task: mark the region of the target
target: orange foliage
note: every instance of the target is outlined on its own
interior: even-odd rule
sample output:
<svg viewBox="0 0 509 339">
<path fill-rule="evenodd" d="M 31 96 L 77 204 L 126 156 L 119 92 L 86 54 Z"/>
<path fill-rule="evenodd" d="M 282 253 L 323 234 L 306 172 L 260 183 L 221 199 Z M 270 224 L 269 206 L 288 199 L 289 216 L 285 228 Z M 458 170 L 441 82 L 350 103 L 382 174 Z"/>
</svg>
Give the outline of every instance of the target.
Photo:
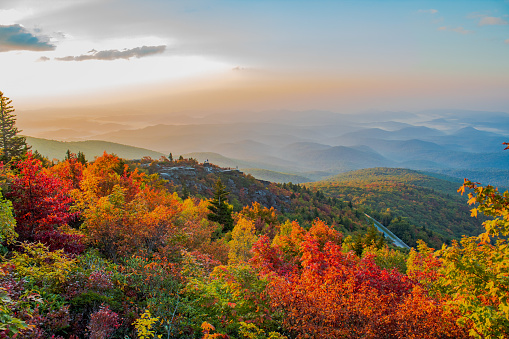
<svg viewBox="0 0 509 339">
<path fill-rule="evenodd" d="M 78 161 L 75 156 L 70 158 L 49 168 L 49 172 L 55 176 L 68 183 L 69 187 L 76 189 L 78 189 L 83 176 L 84 165 Z"/>
<path fill-rule="evenodd" d="M 210 332 L 215 331 L 215 327 L 211 324 L 207 322 L 203 322 L 201 326 L 203 334 L 203 335 L 202 339 L 227 339 L 231 338 L 227 335 L 225 334 L 217 334 L 219 333 L 214 334 L 210 334 Z"/>
<path fill-rule="evenodd" d="M 313 221 L 312 226 L 307 234 L 314 239 L 320 244 L 320 248 L 323 248 L 326 242 L 331 242 L 341 246 L 343 238 L 341 233 L 329 226 L 319 219 Z"/>
<path fill-rule="evenodd" d="M 139 191 L 141 186 L 144 175 L 136 170 L 129 171 L 127 165 L 123 165 L 120 159 L 114 155 L 111 155 L 104 152 L 103 156 L 99 157 L 92 163 L 87 166 L 83 171 L 83 179 L 80 183 L 83 197 L 88 203 L 93 203 L 100 198 L 110 195 L 116 185 L 126 189 L 125 195 L 127 201 L 132 200 Z"/>
<path fill-rule="evenodd" d="M 179 237 L 182 229 L 175 227 L 174 222 L 176 216 L 181 210 L 181 202 L 177 195 L 171 193 L 160 187 L 153 188 L 146 184 L 144 174 L 128 170 L 127 166 L 122 166 L 121 160 L 115 156 L 105 154 L 83 170 L 83 178 L 80 184 L 81 190 L 74 193 L 85 219 L 83 226 L 89 242 L 99 248 L 109 257 L 115 260 L 119 256 L 126 256 L 137 253 L 152 253 L 165 246 L 172 245 L 171 240 Z"/>
<path fill-rule="evenodd" d="M 192 199 L 186 199 L 182 204 L 181 211 L 177 217 L 175 224 L 180 228 L 185 229 L 185 236 L 182 244 L 187 250 L 196 254 L 208 256 L 211 260 L 226 264 L 228 260 L 228 255 L 229 247 L 227 243 L 221 239 L 213 240 L 217 231 L 217 224 L 207 219 L 207 216 L 210 212 L 207 207 L 209 204 L 206 200 Z"/>
<path fill-rule="evenodd" d="M 302 245 L 301 270 L 295 269 L 289 273 L 281 271 L 281 257 L 276 248 L 268 246 L 267 240 L 262 239 L 255 245 L 253 262 L 254 266 L 262 267 L 262 273 L 269 273 L 270 282 L 268 290 L 274 309 L 285 313 L 283 326 L 301 338 L 463 338 L 467 338 L 467 332 L 456 325 L 457 314 L 444 310 L 445 301 L 438 298 L 431 298 L 422 287 L 395 270 L 383 270 L 375 264 L 373 255 L 368 255 L 361 260 L 351 253 L 344 253 L 340 246 L 328 241 L 321 250 L 320 237 L 314 239 L 310 231 Z M 316 227 L 322 228 L 323 224 Z"/>
</svg>

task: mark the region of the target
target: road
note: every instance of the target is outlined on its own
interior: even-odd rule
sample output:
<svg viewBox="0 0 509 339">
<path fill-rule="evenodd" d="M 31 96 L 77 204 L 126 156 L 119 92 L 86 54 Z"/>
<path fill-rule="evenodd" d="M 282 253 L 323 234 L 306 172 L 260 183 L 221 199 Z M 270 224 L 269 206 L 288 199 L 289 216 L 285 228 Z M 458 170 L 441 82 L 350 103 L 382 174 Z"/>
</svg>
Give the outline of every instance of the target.
<svg viewBox="0 0 509 339">
<path fill-rule="evenodd" d="M 406 244 L 399 238 L 384 226 L 381 223 L 374 219 L 370 216 L 366 214 L 365 215 L 365 216 L 374 222 L 375 227 L 381 232 L 389 239 L 392 240 L 393 244 L 396 246 L 403 248 L 410 249 L 410 247 Z"/>
</svg>

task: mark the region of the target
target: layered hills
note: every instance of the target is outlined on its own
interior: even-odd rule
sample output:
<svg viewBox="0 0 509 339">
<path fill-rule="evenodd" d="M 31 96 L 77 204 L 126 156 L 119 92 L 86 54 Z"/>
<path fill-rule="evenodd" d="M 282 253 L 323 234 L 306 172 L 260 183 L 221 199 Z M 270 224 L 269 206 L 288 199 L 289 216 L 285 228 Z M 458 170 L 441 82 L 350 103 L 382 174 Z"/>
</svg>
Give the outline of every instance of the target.
<svg viewBox="0 0 509 339">
<path fill-rule="evenodd" d="M 161 153 L 142 148 L 109 142 L 94 140 L 67 142 L 30 137 L 26 137 L 26 141 L 33 151 L 36 151 L 48 159 L 55 159 L 62 160 L 65 156 L 68 150 L 73 153 L 81 152 L 85 154 L 88 160 L 92 160 L 96 157 L 100 156 L 105 152 L 116 155 L 125 159 L 140 159 L 146 156 L 156 159 L 164 155 Z"/>
<path fill-rule="evenodd" d="M 502 143 L 506 141 L 509 134 L 509 114 L 502 112 L 485 112 L 458 110 L 436 110 L 419 112 L 369 112 L 357 114 L 342 114 L 320 111 L 293 112 L 289 111 L 239 112 L 208 114 L 188 114 L 186 120 L 181 113 L 170 113 L 163 115 L 148 115 L 151 119 L 143 125 L 138 124 L 141 112 L 127 112 L 121 123 L 117 116 L 76 116 L 71 120 L 64 121 L 52 132 L 47 121 L 36 129 L 32 120 L 24 132 L 29 135 L 53 135 L 57 139 L 65 141 L 91 139 L 116 143 L 152 150 L 160 153 L 195 157 L 201 161 L 212 158 L 219 164 L 250 171 L 254 175 L 279 182 L 317 180 L 348 171 L 374 167 L 408 168 L 450 175 L 461 180 L 466 177 L 476 181 L 497 186 L 507 186 L 509 175 L 509 152 L 504 153 Z M 82 127 L 73 134 L 72 127 L 82 120 Z"/>
</svg>

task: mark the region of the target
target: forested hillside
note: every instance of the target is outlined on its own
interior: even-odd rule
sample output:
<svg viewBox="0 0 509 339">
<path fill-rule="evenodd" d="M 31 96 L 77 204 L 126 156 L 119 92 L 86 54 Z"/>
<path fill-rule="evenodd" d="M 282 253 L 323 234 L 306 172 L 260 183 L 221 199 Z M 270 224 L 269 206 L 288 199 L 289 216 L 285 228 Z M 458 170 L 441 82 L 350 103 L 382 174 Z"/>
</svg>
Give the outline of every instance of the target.
<svg viewBox="0 0 509 339">
<path fill-rule="evenodd" d="M 160 161 L 145 158 L 144 163 L 133 161 L 127 163 L 150 174 L 159 174 L 161 178 L 168 180 L 169 189 L 176 192 L 183 198 L 191 196 L 206 199 L 213 199 L 215 183 L 220 179 L 229 192 L 228 200 L 235 212 L 239 212 L 246 206 L 258 203 L 267 208 L 274 208 L 281 221 L 288 220 L 299 222 L 303 227 L 309 228 L 316 217 L 324 221 L 338 230 L 346 234 L 365 233 L 369 224 L 361 211 L 352 208 L 351 202 L 336 198 L 326 198 L 322 192 L 309 190 L 304 186 L 290 184 L 280 184 L 259 180 L 236 169 L 222 168 L 210 163 L 199 163 L 193 158 L 170 161 Z"/>
<path fill-rule="evenodd" d="M 383 168 L 375 168 L 344 173 L 323 181 L 306 184 L 311 187 L 321 190 L 326 196 L 335 197 L 353 202 L 356 207 L 365 206 L 366 212 L 384 224 L 394 233 L 409 245 L 415 247 L 417 239 L 422 239 L 434 247 L 440 247 L 443 242 L 449 242 L 453 239 L 460 239 L 462 235 L 473 236 L 482 232 L 482 218 L 477 219 L 471 218 L 466 199 L 457 192 L 460 182 L 448 180 L 435 174 L 426 173 L 405 169 Z"/>
</svg>

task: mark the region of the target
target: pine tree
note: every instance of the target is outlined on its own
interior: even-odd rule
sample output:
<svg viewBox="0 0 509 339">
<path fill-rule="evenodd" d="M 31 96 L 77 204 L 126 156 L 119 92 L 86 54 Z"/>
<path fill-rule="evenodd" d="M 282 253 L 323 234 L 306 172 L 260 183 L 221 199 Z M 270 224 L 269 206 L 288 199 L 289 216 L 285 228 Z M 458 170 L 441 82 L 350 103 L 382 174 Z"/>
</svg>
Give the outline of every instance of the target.
<svg viewBox="0 0 509 339">
<path fill-rule="evenodd" d="M 11 103 L 13 102 L 9 98 L 4 96 L 3 92 L 0 91 L 0 146 L 2 153 L 0 159 L 5 162 L 9 162 L 13 157 L 25 154 L 28 149 L 25 138 L 17 135 L 21 131 L 15 126 L 16 118 L 13 112 L 15 111 Z"/>
<path fill-rule="evenodd" d="M 220 223 L 223 227 L 223 232 L 227 232 L 233 229 L 233 221 L 232 214 L 233 208 L 228 202 L 227 198 L 229 194 L 225 187 L 222 183 L 220 179 L 217 180 L 213 198 L 210 202 L 208 209 L 212 212 L 208 214 L 208 219 Z"/>
<path fill-rule="evenodd" d="M 88 162 L 87 161 L 83 152 L 79 151 L 77 155 L 77 161 L 84 165 Z"/>
</svg>

